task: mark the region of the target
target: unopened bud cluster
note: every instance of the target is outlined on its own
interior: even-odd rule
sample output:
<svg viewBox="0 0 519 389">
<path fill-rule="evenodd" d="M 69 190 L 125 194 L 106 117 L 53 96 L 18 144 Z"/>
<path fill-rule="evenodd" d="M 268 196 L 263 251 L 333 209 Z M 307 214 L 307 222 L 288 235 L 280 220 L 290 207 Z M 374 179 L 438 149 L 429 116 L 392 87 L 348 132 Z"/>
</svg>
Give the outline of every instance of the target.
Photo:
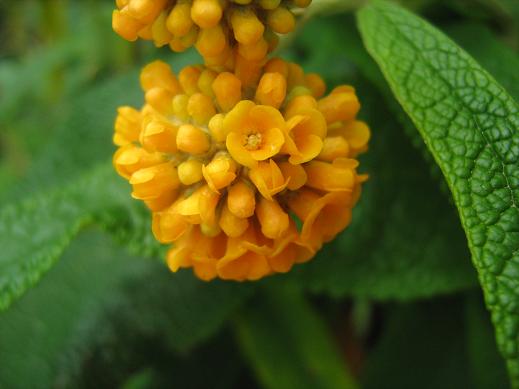
<svg viewBox="0 0 519 389">
<path fill-rule="evenodd" d="M 173 244 L 166 259 L 173 272 L 184 267 L 192 267 L 197 276 L 207 281 L 217 277 L 236 280 L 254 280 L 276 272 L 287 272 L 294 264 L 308 261 L 324 243 L 332 239 L 350 223 L 352 209 L 360 194 L 360 184 L 367 178 L 357 173 L 357 155 L 366 150 L 370 133 L 366 124 L 355 119 L 360 107 L 354 88 L 347 86 L 338 87 L 325 97 L 325 84 L 317 74 L 305 74 L 298 65 L 275 58 L 269 60 L 257 75 L 253 89 L 234 73 L 228 72 L 217 73 L 205 66 L 187 66 L 176 76 L 167 64 L 157 61 L 143 68 L 140 79 L 145 95 L 145 104 L 140 110 L 121 106 L 116 120 L 114 141 L 119 148 L 114 157 L 114 164 L 120 175 L 128 179 L 133 188 L 132 196 L 145 202 L 153 214 L 153 233 L 160 242 Z"/>
<path fill-rule="evenodd" d="M 278 44 L 278 34 L 285 34 L 293 30 L 295 26 L 294 10 L 305 8 L 309 5 L 311 0 L 241 0 L 117 0 L 112 22 L 114 30 L 121 36 L 131 42 L 140 38 L 153 41 L 157 47 L 168 45 L 174 52 L 180 52 L 194 45 L 203 57 L 207 65 L 232 69 L 236 61 L 261 62 Z"/>
</svg>

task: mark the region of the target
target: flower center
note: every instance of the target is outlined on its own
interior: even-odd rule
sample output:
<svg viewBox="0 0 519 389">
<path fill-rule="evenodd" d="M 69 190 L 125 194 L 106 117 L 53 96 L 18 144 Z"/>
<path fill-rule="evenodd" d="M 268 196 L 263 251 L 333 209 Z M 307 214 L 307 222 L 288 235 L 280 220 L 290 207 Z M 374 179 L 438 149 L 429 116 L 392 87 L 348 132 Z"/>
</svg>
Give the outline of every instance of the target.
<svg viewBox="0 0 519 389">
<path fill-rule="evenodd" d="M 260 147 L 262 140 L 262 135 L 259 133 L 254 133 L 247 135 L 245 142 L 245 148 L 248 150 L 256 150 Z"/>
</svg>

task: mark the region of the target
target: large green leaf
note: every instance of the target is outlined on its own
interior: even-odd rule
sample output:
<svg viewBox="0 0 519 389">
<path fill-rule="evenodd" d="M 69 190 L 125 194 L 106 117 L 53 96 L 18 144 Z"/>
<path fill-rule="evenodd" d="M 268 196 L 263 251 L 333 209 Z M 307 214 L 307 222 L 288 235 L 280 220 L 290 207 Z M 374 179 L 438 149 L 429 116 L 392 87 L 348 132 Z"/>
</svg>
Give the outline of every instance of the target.
<svg viewBox="0 0 519 389">
<path fill-rule="evenodd" d="M 509 94 L 517 100 L 519 99 L 519 67 L 519 56 L 512 50 L 503 43 L 487 28 L 481 25 L 475 24 L 463 24 L 459 23 L 445 27 L 445 32 L 473 57 L 506 89 Z"/>
<path fill-rule="evenodd" d="M 116 177 L 111 166 L 102 165 L 83 177 L 62 188 L 41 192 L 33 197 L 0 209 L 0 245 L 2 249 L 0 260 L 0 311 L 6 309 L 12 301 L 37 282 L 45 272 L 49 270 L 81 229 L 90 224 L 96 222 L 113 232 L 120 241 L 124 241 L 134 251 L 148 256 L 160 254 L 160 247 L 149 231 L 149 217 L 147 211 L 128 195 L 128 186 Z"/>
<path fill-rule="evenodd" d="M 324 322 L 303 297 L 299 289 L 284 285 L 271 286 L 254 301 L 254 305 L 242 312 L 236 321 L 236 333 L 244 354 L 263 387 L 269 389 L 302 389 L 306 388 L 317 389 L 331 388 L 352 389 L 358 387 L 347 370 L 346 364 L 335 345 Z"/>
<path fill-rule="evenodd" d="M 0 311 L 4 309 L 17 297 L 36 282 L 55 262 L 80 229 L 91 223 L 98 223 L 105 227 L 134 252 L 147 256 L 160 254 L 160 246 L 153 238 L 150 228 L 150 215 L 139 202 L 131 199 L 129 186 L 115 174 L 112 167 L 107 162 L 114 150 L 111 140 L 116 107 L 125 104 L 138 104 L 142 97 L 138 81 L 138 73 L 136 71 L 98 86 L 75 102 L 71 115 L 56 132 L 55 136 L 40 157 L 36 159 L 29 175 L 13 189 L 7 192 L 6 198 L 13 203 L 0 209 L 0 241 L 4 248 L 0 263 Z M 173 66 L 177 69 L 194 58 L 192 52 L 174 59 Z M 98 167 L 101 160 L 105 163 Z"/>
<path fill-rule="evenodd" d="M 478 271 L 488 307 L 491 311 L 500 349 L 507 360 L 510 375 L 514 386 L 519 387 L 519 293 L 519 282 L 517 277 L 519 258 L 519 212 L 517 208 L 519 179 L 518 173 L 519 151 L 519 106 L 506 92 L 480 65 L 442 33 L 418 17 L 390 3 L 377 2 L 359 12 L 359 24 L 366 47 L 380 66 L 394 93 L 415 124 L 445 176 L 454 197 L 468 240 L 474 264 Z"/>
<path fill-rule="evenodd" d="M 368 354 L 361 378 L 362 387 L 366 389 L 412 389 L 416 388 L 427 389 L 454 389 L 474 387 L 474 380 L 471 373 L 464 335 L 464 323 L 463 300 L 457 296 L 424 302 L 408 304 L 389 304 L 381 308 L 381 320 L 383 327 L 373 347 Z"/>
<path fill-rule="evenodd" d="M 481 291 L 475 291 L 467 294 L 465 305 L 466 331 L 465 329 L 469 365 L 474 384 L 473 387 L 477 389 L 500 388 L 505 389 L 509 386 L 505 363 L 498 350 L 491 321 L 483 301 Z"/>
<path fill-rule="evenodd" d="M 248 296 L 251 289 L 243 285 L 224 283 L 207 284 L 196 279 L 188 272 L 172 275 L 159 263 L 128 255 L 107 237 L 97 232 L 90 231 L 84 234 L 67 249 L 62 260 L 52 269 L 44 280 L 12 306 L 10 310 L 0 314 L 0 387 L 10 388 L 89 387 L 115 387 L 137 368 L 153 367 L 167 373 L 171 380 L 168 385 L 177 384 L 185 388 L 184 378 L 188 379 L 189 387 L 204 387 L 202 379 L 194 379 L 178 370 L 180 366 L 190 369 L 191 374 L 200 370 L 200 366 L 188 366 L 186 359 L 191 358 L 194 363 L 204 363 L 204 350 L 192 349 L 217 331 L 231 312 Z M 218 382 L 217 376 L 229 376 L 216 371 L 209 371 L 212 365 L 231 371 L 233 360 L 228 348 L 218 344 L 219 352 L 228 352 L 231 360 L 210 364 L 203 372 L 215 376 L 214 383 Z M 174 355 L 181 351 L 184 356 Z"/>
</svg>

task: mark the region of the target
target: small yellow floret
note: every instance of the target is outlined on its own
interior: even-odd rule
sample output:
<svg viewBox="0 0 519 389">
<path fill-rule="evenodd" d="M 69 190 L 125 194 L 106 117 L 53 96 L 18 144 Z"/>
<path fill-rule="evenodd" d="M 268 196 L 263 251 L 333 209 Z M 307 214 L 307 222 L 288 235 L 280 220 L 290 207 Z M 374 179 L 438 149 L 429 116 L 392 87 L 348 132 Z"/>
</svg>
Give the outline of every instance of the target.
<svg viewBox="0 0 519 389">
<path fill-rule="evenodd" d="M 210 146 L 208 135 L 201 129 L 192 125 L 188 124 L 184 124 L 178 128 L 176 143 L 179 150 L 195 155 L 203 154 L 209 150 Z"/>
</svg>

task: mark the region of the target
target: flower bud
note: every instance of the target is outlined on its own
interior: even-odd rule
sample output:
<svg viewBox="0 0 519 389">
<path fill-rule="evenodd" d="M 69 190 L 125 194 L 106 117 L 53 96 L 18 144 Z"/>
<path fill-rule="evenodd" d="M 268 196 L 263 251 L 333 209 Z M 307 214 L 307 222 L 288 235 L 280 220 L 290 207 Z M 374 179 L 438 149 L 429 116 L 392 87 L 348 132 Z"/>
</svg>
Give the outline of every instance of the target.
<svg viewBox="0 0 519 389">
<path fill-rule="evenodd" d="M 187 121 L 189 118 L 188 110 L 187 109 L 189 98 L 189 96 L 185 94 L 179 94 L 174 97 L 172 103 L 172 107 L 174 116 L 183 121 Z"/>
<path fill-rule="evenodd" d="M 289 226 L 289 215 L 284 211 L 276 200 L 271 201 L 262 197 L 259 202 L 258 206 L 256 208 L 256 214 L 260 223 L 262 232 L 267 238 L 274 239 L 280 238 Z"/>
<path fill-rule="evenodd" d="M 203 125 L 207 124 L 210 118 L 216 114 L 216 110 L 215 109 L 211 98 L 201 93 L 196 93 L 190 96 L 188 101 L 187 110 L 188 114 L 192 117 L 195 123 L 199 125 Z"/>
<path fill-rule="evenodd" d="M 132 174 L 141 169 L 155 165 L 164 161 L 163 157 L 157 153 L 150 153 L 143 149 L 132 144 L 129 144 L 118 149 L 114 155 L 113 160 L 113 164 L 118 174 L 129 180 Z"/>
<path fill-rule="evenodd" d="M 141 116 L 140 112 L 130 107 L 124 106 L 118 108 L 118 114 L 115 121 L 115 132 L 113 138 L 114 144 L 118 146 L 122 146 L 138 140 L 141 129 Z"/>
<path fill-rule="evenodd" d="M 350 149 L 348 142 L 341 136 L 329 136 L 324 139 L 322 149 L 320 153 L 317 158 L 321 160 L 331 162 L 337 158 L 343 158 L 347 157 Z"/>
<path fill-rule="evenodd" d="M 191 256 L 196 241 L 198 237 L 197 234 L 193 234 L 194 228 L 189 228 L 186 233 L 182 235 L 172 248 L 168 251 L 167 256 L 167 264 L 169 268 L 172 272 L 177 272 L 179 268 L 183 268 L 188 267 L 192 265 Z"/>
<path fill-rule="evenodd" d="M 195 155 L 202 154 L 208 151 L 210 147 L 210 142 L 208 137 L 206 133 L 201 129 L 189 124 L 185 124 L 180 126 L 177 133 L 176 142 L 178 149 L 185 152 Z"/>
<path fill-rule="evenodd" d="M 224 119 L 224 115 L 220 113 L 213 116 L 208 123 L 208 127 L 210 131 L 212 137 L 214 141 L 221 143 L 225 142 L 227 134 L 225 130 L 223 125 Z"/>
<path fill-rule="evenodd" d="M 281 1 L 282 0 L 260 0 L 259 3 L 261 7 L 262 8 L 268 10 L 273 10 L 275 9 L 280 5 Z"/>
<path fill-rule="evenodd" d="M 217 25 L 222 17 L 222 8 L 218 0 L 194 0 L 191 10 L 191 18 L 200 28 L 204 29 L 208 29 Z"/>
<path fill-rule="evenodd" d="M 263 70 L 267 73 L 278 73 L 282 75 L 285 79 L 288 77 L 289 69 L 287 62 L 279 58 L 271 58 L 265 65 L 265 69 Z"/>
<path fill-rule="evenodd" d="M 154 22 L 151 28 L 153 41 L 156 47 L 161 47 L 169 43 L 169 42 L 173 37 L 169 31 L 166 26 L 167 14 L 166 12 L 162 12 Z"/>
<path fill-rule="evenodd" d="M 307 179 L 307 175 L 302 165 L 295 165 L 288 162 L 282 162 L 278 165 L 283 175 L 288 181 L 287 188 L 293 191 L 298 189 L 305 185 Z"/>
<path fill-rule="evenodd" d="M 237 166 L 233 159 L 226 153 L 217 154 L 209 164 L 202 167 L 203 176 L 211 189 L 219 194 L 219 190 L 229 185 L 236 177 L 236 173 Z"/>
<path fill-rule="evenodd" d="M 313 96 L 307 95 L 300 95 L 302 96 L 297 96 L 291 99 L 287 105 L 285 109 L 285 117 L 291 117 L 295 115 L 299 112 L 302 112 L 309 109 L 317 109 L 317 102 Z"/>
<path fill-rule="evenodd" d="M 140 84 L 144 91 L 147 91 L 153 88 L 158 87 L 166 89 L 176 94 L 180 92 L 180 84 L 171 70 L 170 66 L 163 61 L 157 60 L 145 66 L 140 73 Z"/>
<path fill-rule="evenodd" d="M 168 162 L 141 169 L 132 174 L 129 181 L 133 188 L 132 197 L 143 200 L 155 198 L 170 190 L 178 188 L 179 183 L 178 176 L 176 168 L 171 163 Z"/>
<path fill-rule="evenodd" d="M 146 206 L 153 212 L 159 212 L 164 210 L 170 206 L 174 202 L 177 197 L 178 193 L 178 189 L 171 189 L 173 190 L 166 191 L 157 197 L 155 198 L 147 199 L 143 200 Z"/>
<path fill-rule="evenodd" d="M 207 185 L 205 185 L 199 189 L 200 194 L 199 199 L 199 205 L 200 215 L 201 221 L 209 226 L 217 226 L 216 213 L 216 208 L 220 199 L 220 195 Z"/>
<path fill-rule="evenodd" d="M 255 61 L 259 62 L 263 60 L 266 56 L 268 52 L 269 46 L 266 40 L 261 37 L 257 42 L 249 45 L 238 43 L 238 51 L 240 55 L 244 58 L 249 61 Z"/>
<path fill-rule="evenodd" d="M 169 115 L 173 113 L 172 102 L 173 97 L 174 99 L 174 94 L 167 89 L 159 87 L 155 87 L 145 92 L 145 101 L 151 106 L 162 114 L 165 115 Z"/>
<path fill-rule="evenodd" d="M 281 74 L 277 73 L 265 73 L 260 80 L 258 87 L 257 87 L 255 99 L 259 104 L 268 105 L 279 108 L 283 102 L 286 96 L 286 80 Z"/>
<path fill-rule="evenodd" d="M 238 53 L 236 53 L 235 62 L 235 74 L 241 82 L 243 87 L 253 87 L 257 82 L 261 74 L 262 66 L 262 61 L 252 61 L 248 60 L 242 56 Z"/>
<path fill-rule="evenodd" d="M 212 86 L 214 81 L 219 74 L 213 70 L 209 69 L 205 69 L 200 75 L 197 84 L 199 89 L 203 94 L 213 98 L 215 97 L 214 92 Z"/>
<path fill-rule="evenodd" d="M 155 237 L 160 243 L 172 243 L 179 239 L 187 230 L 190 225 L 185 216 L 179 214 L 175 208 L 175 203 L 170 208 L 162 212 L 154 212 L 152 220 L 152 230 Z"/>
<path fill-rule="evenodd" d="M 227 43 L 227 39 L 220 24 L 210 28 L 203 29 L 199 32 L 198 37 L 196 43 L 196 47 L 197 49 L 203 57 L 214 57 L 220 54 L 225 50 Z"/>
<path fill-rule="evenodd" d="M 263 35 L 264 31 L 264 25 L 257 17 L 255 12 L 250 8 L 245 8 L 243 9 L 235 9 L 231 16 L 231 23 L 235 38 L 240 44 L 249 45 L 256 43 Z"/>
<path fill-rule="evenodd" d="M 294 30 L 295 26 L 295 20 L 294 16 L 287 8 L 283 7 L 278 7 L 268 12 L 267 19 L 267 23 L 270 28 L 275 32 L 279 34 L 285 34 L 290 32 Z"/>
<path fill-rule="evenodd" d="M 152 22 L 159 14 L 166 4 L 166 0 L 132 0 L 128 2 L 128 13 L 133 17 L 137 19 L 141 22 L 147 24 Z"/>
<path fill-rule="evenodd" d="M 140 136 L 140 142 L 144 148 L 150 151 L 156 151 L 166 153 L 173 153 L 177 151 L 176 142 L 175 142 L 177 131 L 177 127 L 167 121 L 163 120 L 152 119 L 150 122 L 145 125 Z"/>
<path fill-rule="evenodd" d="M 220 216 L 219 225 L 226 235 L 233 238 L 241 236 L 247 229 L 249 225 L 247 218 L 240 218 L 238 217 L 230 211 L 227 204 L 223 204 L 222 211 Z"/>
<path fill-rule="evenodd" d="M 249 177 L 263 197 L 271 201 L 273 200 L 272 196 L 280 192 L 285 189 L 288 183 L 288 178 L 286 182 L 281 171 L 277 164 L 271 159 L 268 162 L 264 161 L 259 162 L 256 168 L 249 169 Z"/>
<path fill-rule="evenodd" d="M 326 86 L 323 80 L 318 74 L 314 73 L 310 73 L 305 75 L 305 83 L 307 87 L 311 90 L 312 94 L 313 97 L 318 98 L 322 97 L 324 94 L 326 90 Z"/>
<path fill-rule="evenodd" d="M 170 49 L 175 52 L 180 53 L 184 51 L 189 47 L 185 45 L 184 44 L 182 41 L 182 38 L 177 38 L 173 37 L 169 44 Z"/>
<path fill-rule="evenodd" d="M 196 42 L 198 38 L 199 34 L 199 28 L 195 25 L 193 25 L 187 34 L 186 34 L 179 38 L 173 38 L 175 39 L 179 39 L 180 42 L 182 46 L 186 49 L 194 45 Z M 180 52 L 182 51 L 184 50 L 180 50 Z"/>
<path fill-rule="evenodd" d="M 255 206 L 255 194 L 253 188 L 241 180 L 231 186 L 228 191 L 227 201 L 227 205 L 230 212 L 239 218 L 246 218 L 250 217 L 254 214 Z"/>
<path fill-rule="evenodd" d="M 335 133 L 342 136 L 346 140 L 353 155 L 354 156 L 361 152 L 365 151 L 367 147 L 368 142 L 370 138 L 370 131 L 368 126 L 364 122 L 355 120 L 345 124 L 341 127 L 333 131 Z"/>
<path fill-rule="evenodd" d="M 203 165 L 201 161 L 194 159 L 190 159 L 183 162 L 178 166 L 178 173 L 180 182 L 185 185 L 191 185 L 198 182 L 202 180 L 203 176 L 202 171 L 202 167 Z"/>
<path fill-rule="evenodd" d="M 212 84 L 212 88 L 215 94 L 217 102 L 219 106 L 222 110 L 226 112 L 232 109 L 241 99 L 241 91 L 242 85 L 240 80 L 236 76 L 231 73 L 227 72 L 219 73 Z"/>
<path fill-rule="evenodd" d="M 190 1 L 178 1 L 172 9 L 167 19 L 167 23 L 166 24 L 169 31 L 176 37 L 181 37 L 186 35 L 191 29 L 193 25 L 193 22 L 190 15 L 191 11 Z"/>
<path fill-rule="evenodd" d="M 352 191 L 355 184 L 355 175 L 356 161 L 351 159 L 339 158 L 330 163 L 313 160 L 304 166 L 308 177 L 306 185 L 312 188 L 331 192 L 338 191 Z"/>
<path fill-rule="evenodd" d="M 197 83 L 201 73 L 201 70 L 196 66 L 186 66 L 180 71 L 179 76 L 179 81 L 185 93 L 189 95 L 199 92 Z"/>
<path fill-rule="evenodd" d="M 203 235 L 210 238 L 214 238 L 218 236 L 221 232 L 221 227 L 217 224 L 200 223 L 200 229 Z"/>
<path fill-rule="evenodd" d="M 152 32 L 152 26 L 148 24 L 138 31 L 138 37 L 147 40 L 151 40 L 153 39 Z"/>
<path fill-rule="evenodd" d="M 318 101 L 318 108 L 323 114 L 328 124 L 331 124 L 338 121 L 349 121 L 354 119 L 360 108 L 359 102 L 354 92 L 340 92 L 336 93 L 333 93 L 323 98 Z"/>
<path fill-rule="evenodd" d="M 138 36 L 138 31 L 144 26 L 139 21 L 130 16 L 127 12 L 116 10 L 114 10 L 112 16 L 112 27 L 115 32 L 119 35 L 125 39 L 129 41 L 133 41 L 137 40 Z"/>
<path fill-rule="evenodd" d="M 288 89 L 291 90 L 297 86 L 304 86 L 305 84 L 305 77 L 304 72 L 301 66 L 295 63 L 288 63 L 288 72 L 287 81 Z"/>
</svg>

